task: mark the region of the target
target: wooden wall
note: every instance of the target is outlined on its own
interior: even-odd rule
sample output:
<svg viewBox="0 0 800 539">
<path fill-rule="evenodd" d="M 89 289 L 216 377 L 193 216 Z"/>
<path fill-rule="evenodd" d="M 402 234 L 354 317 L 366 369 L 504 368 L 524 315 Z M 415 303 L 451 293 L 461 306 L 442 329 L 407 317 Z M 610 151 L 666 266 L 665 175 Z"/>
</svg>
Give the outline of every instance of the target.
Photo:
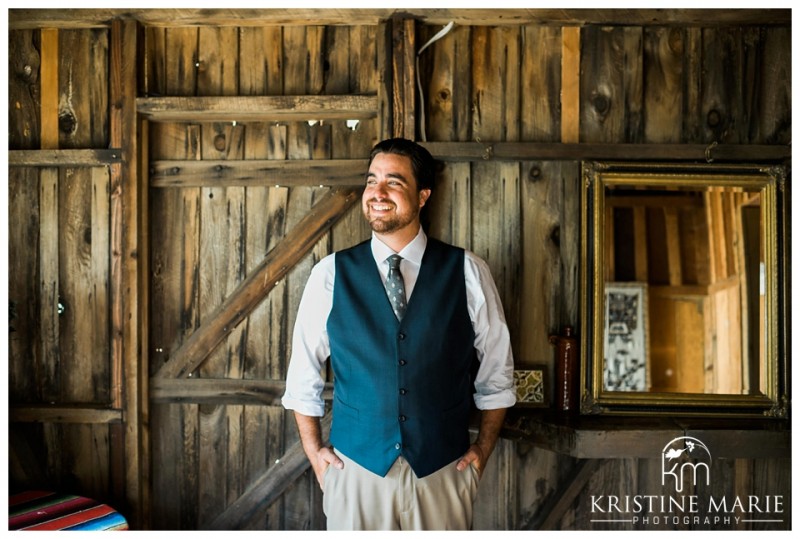
<svg viewBox="0 0 800 539">
<path fill-rule="evenodd" d="M 655 145 L 663 160 L 677 144 L 702 152 L 710 144 L 783 148 L 791 142 L 790 25 L 786 14 L 764 19 L 754 10 L 731 22 L 722 11 L 699 20 L 675 10 L 657 15 L 592 11 L 588 20 L 532 11 L 509 18 L 422 10 L 416 20 L 381 11 L 292 17 L 248 10 L 213 13 L 141 11 L 132 16 L 100 10 L 65 14 L 12 12 L 9 40 L 9 303 L 10 482 L 11 490 L 35 486 L 70 490 L 114 503 L 143 529 L 323 529 L 320 491 L 297 455 L 295 421 L 279 406 L 297 305 L 310 268 L 320 257 L 369 237 L 353 193 L 370 146 L 385 135 L 402 134 L 424 140 L 444 164 L 429 213 L 431 234 L 474 251 L 490 263 L 509 321 L 517 366 L 554 363 L 548 336 L 579 320 L 580 161 L 585 158 L 647 159 L 636 148 Z M 481 483 L 477 529 L 522 529 L 540 525 L 563 485 L 584 476 L 584 487 L 550 525 L 564 529 L 597 529 L 585 513 L 588 495 L 612 489 L 621 494 L 648 491 L 657 479 L 657 458 L 611 458 L 586 469 L 583 460 L 542 448 L 541 441 L 502 440 Z M 723 491 L 790 495 L 790 459 L 741 458 L 718 463 Z M 453 30 L 414 59 L 414 54 L 450 17 L 458 20 Z M 241 500 L 280 484 L 268 507 Z M 330 100 L 280 102 L 282 96 L 324 96 Z M 423 94 L 414 98 L 415 74 L 420 73 Z M 568 144 L 594 144 L 591 154 Z"/>
</svg>

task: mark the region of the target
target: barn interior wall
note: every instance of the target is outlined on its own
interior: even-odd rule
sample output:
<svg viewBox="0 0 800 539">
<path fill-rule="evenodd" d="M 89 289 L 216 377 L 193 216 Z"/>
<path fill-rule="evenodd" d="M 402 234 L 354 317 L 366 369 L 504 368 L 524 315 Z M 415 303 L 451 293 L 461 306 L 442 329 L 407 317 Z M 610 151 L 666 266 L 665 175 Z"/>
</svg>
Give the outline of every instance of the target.
<svg viewBox="0 0 800 539">
<path fill-rule="evenodd" d="M 118 340 L 113 215 L 119 199 L 113 164 L 9 166 L 9 402 L 15 408 L 9 430 L 9 489 L 63 489 L 112 503 L 132 516 L 132 526 L 147 529 L 206 529 L 298 441 L 294 423 L 272 394 L 256 394 L 257 383 L 279 384 L 285 379 L 295 313 L 311 266 L 325 255 L 369 237 L 357 204 L 348 207 L 234 329 L 230 329 L 190 376 L 209 389 L 188 391 L 188 383 L 165 385 L 158 373 L 200 327 L 213 321 L 220 307 L 331 190 L 331 185 L 247 183 L 225 186 L 182 179 L 173 183 L 152 181 L 150 162 L 331 160 L 363 159 L 377 139 L 390 133 L 380 113 L 353 124 L 344 119 L 271 121 L 261 118 L 139 121 L 141 229 L 127 232 L 144 238 L 138 286 L 146 290 L 139 361 L 150 379 L 131 387 L 115 362 Z M 563 110 L 564 26 L 532 24 L 462 24 L 420 53 L 417 67 L 421 89 L 414 112 L 416 139 L 437 142 L 560 142 L 569 127 L 585 143 L 790 144 L 791 131 L 791 28 L 787 25 L 586 25 L 580 28 L 579 110 Z M 474 251 L 488 262 L 504 304 L 517 367 L 543 365 L 552 381 L 554 358 L 550 337 L 568 325 L 579 329 L 580 160 L 569 159 L 498 160 L 445 159 L 429 210 L 430 234 Z M 136 65 L 137 97 L 381 95 L 392 41 L 384 24 L 303 25 L 137 25 L 136 56 L 122 61 Z M 110 148 L 118 109 L 112 98 L 113 28 L 76 26 L 9 30 L 9 150 L 72 150 Z M 475 524 L 477 529 L 524 529 L 541 520 L 542 513 L 582 461 L 544 448 L 544 442 L 501 440 L 482 481 Z M 651 493 L 658 478 L 658 459 L 610 457 L 597 469 L 557 523 L 560 529 L 600 529 L 585 511 L 592 495 Z M 296 530 L 324 528 L 320 494 L 311 471 L 304 471 L 270 507 L 255 509 L 239 526 L 247 529 Z M 791 495 L 790 459 L 744 459 L 718 462 L 719 492 Z M 131 495 L 131 453 L 123 441 L 134 429 L 140 437 L 138 484 Z M 417 50 L 443 28 L 438 24 L 416 23 Z M 125 394 L 143 392 L 143 411 L 132 416 L 124 412 Z"/>
</svg>

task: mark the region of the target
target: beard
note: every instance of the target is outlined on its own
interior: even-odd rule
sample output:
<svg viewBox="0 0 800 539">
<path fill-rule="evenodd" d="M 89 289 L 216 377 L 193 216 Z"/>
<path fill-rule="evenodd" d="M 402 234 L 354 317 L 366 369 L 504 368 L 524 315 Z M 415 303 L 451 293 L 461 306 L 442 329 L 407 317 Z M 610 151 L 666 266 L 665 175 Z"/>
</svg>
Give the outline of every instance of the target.
<svg viewBox="0 0 800 539">
<path fill-rule="evenodd" d="M 373 217 L 370 213 L 369 207 L 365 206 L 363 212 L 372 230 L 377 233 L 388 234 L 400 230 L 415 221 L 419 214 L 419 210 L 412 210 L 401 213 L 395 213 L 390 216 Z"/>
</svg>

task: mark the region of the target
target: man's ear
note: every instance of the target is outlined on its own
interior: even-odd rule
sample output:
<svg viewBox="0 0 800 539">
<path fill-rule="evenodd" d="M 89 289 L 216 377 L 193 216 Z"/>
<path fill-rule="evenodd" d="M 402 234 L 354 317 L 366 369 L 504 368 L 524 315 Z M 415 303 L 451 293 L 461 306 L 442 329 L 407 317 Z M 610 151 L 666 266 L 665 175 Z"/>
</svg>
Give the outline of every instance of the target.
<svg viewBox="0 0 800 539">
<path fill-rule="evenodd" d="M 419 207 L 422 208 L 425 204 L 430 196 L 432 192 L 431 189 L 423 189 L 419 191 Z"/>
</svg>

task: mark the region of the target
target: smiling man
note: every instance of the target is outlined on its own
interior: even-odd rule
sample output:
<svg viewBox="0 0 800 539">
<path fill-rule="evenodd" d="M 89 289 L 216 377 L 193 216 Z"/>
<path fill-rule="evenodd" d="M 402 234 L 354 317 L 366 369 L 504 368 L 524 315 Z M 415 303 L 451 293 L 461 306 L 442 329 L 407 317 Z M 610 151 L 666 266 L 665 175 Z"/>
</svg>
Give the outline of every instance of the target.
<svg viewBox="0 0 800 539">
<path fill-rule="evenodd" d="M 428 237 L 420 225 L 420 213 L 434 190 L 435 161 L 425 148 L 407 139 L 391 139 L 378 143 L 371 152 L 362 203 L 363 212 L 373 231 L 372 239 L 324 258 L 313 268 L 299 306 L 283 405 L 294 411 L 302 443 L 322 490 L 328 530 L 470 530 L 478 482 L 496 443 L 507 407 L 514 405 L 513 359 L 503 310 L 487 264 L 471 252 Z M 330 359 L 335 381 L 330 446 L 321 437 L 320 418 L 324 413 L 322 366 Z M 477 439 L 470 441 L 469 415 L 473 401 L 481 414 Z M 477 373 L 472 367 L 477 357 Z"/>
</svg>

